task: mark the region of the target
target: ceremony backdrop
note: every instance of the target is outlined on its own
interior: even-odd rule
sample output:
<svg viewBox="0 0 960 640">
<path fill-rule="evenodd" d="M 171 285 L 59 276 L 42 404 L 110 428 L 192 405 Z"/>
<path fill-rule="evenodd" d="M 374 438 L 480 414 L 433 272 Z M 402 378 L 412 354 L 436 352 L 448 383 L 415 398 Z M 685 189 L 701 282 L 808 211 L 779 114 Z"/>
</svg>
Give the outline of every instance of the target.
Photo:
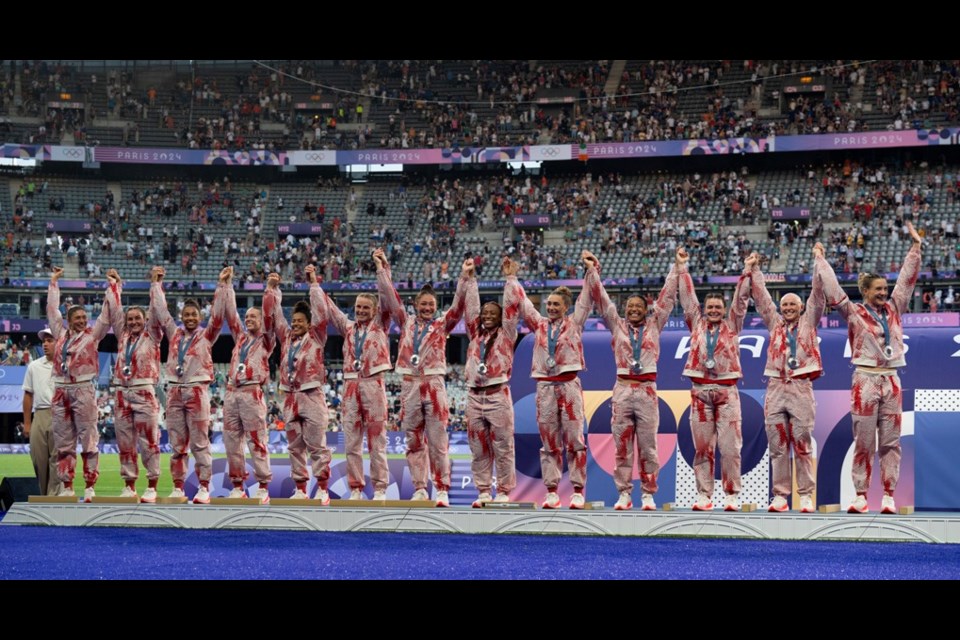
<svg viewBox="0 0 960 640">
<path fill-rule="evenodd" d="M 899 504 L 914 504 L 921 509 L 960 509 L 960 428 L 960 330 L 953 328 L 908 328 L 906 338 L 908 366 L 900 372 L 903 389 L 902 472 L 896 495 Z M 817 503 L 847 503 L 853 496 L 850 468 L 852 459 L 852 427 L 850 413 L 850 385 L 852 372 L 846 329 L 820 329 L 825 375 L 814 383 L 817 406 L 815 433 L 817 466 Z M 661 468 L 657 503 L 674 502 L 681 507 L 689 506 L 696 495 L 691 465 L 694 451 L 689 425 L 690 381 L 680 375 L 688 352 L 689 334 L 682 330 L 666 330 L 662 336 L 658 380 L 660 402 L 659 453 Z M 583 336 L 587 370 L 580 375 L 584 391 L 588 467 L 587 498 L 611 504 L 618 498 L 612 477 L 614 449 L 610 428 L 612 391 L 615 372 L 608 331 L 586 331 Z M 744 377 L 739 385 L 743 417 L 743 500 L 765 507 L 769 499 L 769 463 L 763 421 L 763 408 L 766 380 L 762 375 L 768 336 L 766 330 L 744 330 L 740 343 Z M 536 426 L 535 384 L 529 376 L 533 337 L 528 335 L 518 347 L 511 386 L 515 404 L 518 486 L 511 496 L 516 500 L 542 501 L 544 493 L 539 464 L 540 440 Z M 23 367 L 0 367 L 0 411 L 14 413 L 20 411 Z M 468 459 L 453 460 L 451 503 L 468 505 L 476 495 Z M 391 459 L 388 497 L 409 498 L 413 491 L 405 459 Z M 285 495 L 290 481 L 287 461 L 274 455 L 273 495 Z M 347 494 L 344 461 L 333 464 L 330 488 L 336 496 Z M 388 453 L 404 453 L 403 432 L 389 432 Z M 451 434 L 451 453 L 468 454 L 464 432 Z M 328 433 L 328 446 L 343 453 L 342 433 Z M 271 452 L 285 452 L 281 433 L 271 433 Z M 871 503 L 879 503 L 881 491 L 877 477 L 869 495 Z M 222 484 L 215 479 L 215 494 L 227 495 L 229 483 L 224 475 Z M 23 452 L 26 445 L 0 445 L 0 453 Z M 559 491 L 565 500 L 572 490 L 565 476 Z M 110 367 L 111 354 L 101 354 L 103 368 Z M 214 434 L 214 449 L 221 449 L 219 433 Z M 115 446 L 103 445 L 104 453 L 115 453 Z M 634 499 L 639 499 L 639 482 L 635 482 Z"/>
</svg>

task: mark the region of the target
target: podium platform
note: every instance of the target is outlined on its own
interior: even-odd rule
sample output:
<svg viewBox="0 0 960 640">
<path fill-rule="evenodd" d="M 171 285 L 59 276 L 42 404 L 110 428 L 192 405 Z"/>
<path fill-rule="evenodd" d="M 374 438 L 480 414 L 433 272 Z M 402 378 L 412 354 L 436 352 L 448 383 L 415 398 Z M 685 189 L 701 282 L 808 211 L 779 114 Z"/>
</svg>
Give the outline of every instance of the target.
<svg viewBox="0 0 960 640">
<path fill-rule="evenodd" d="M 708 537 L 768 540 L 899 541 L 960 544 L 960 514 L 937 512 L 900 515 L 789 512 L 774 514 L 763 512 L 741 513 L 676 511 L 615 511 L 611 508 L 580 511 L 562 510 L 528 510 L 452 508 L 384 507 L 369 502 L 355 507 L 264 505 L 211 505 L 15 503 L 0 526 L 143 527 L 198 529 L 260 529 L 267 530 L 407 532 L 624 536 Z"/>
</svg>

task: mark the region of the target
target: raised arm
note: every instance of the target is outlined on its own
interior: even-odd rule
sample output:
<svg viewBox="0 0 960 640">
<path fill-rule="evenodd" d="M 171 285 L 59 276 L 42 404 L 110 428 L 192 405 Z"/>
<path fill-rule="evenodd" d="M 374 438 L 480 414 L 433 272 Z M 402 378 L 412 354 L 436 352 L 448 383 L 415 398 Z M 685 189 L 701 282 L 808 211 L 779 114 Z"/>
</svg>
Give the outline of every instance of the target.
<svg viewBox="0 0 960 640">
<path fill-rule="evenodd" d="M 759 261 L 759 255 L 754 252 L 745 262 L 745 269 L 738 282 L 735 290 L 734 299 L 731 305 L 729 316 L 730 321 L 736 333 L 739 334 L 742 329 L 748 306 L 751 295 L 751 283 L 752 279 L 751 274 L 755 266 Z"/>
<path fill-rule="evenodd" d="M 463 264 L 453 302 L 450 307 L 443 315 L 444 327 L 445 334 L 448 334 L 454 330 L 458 322 L 463 316 L 465 309 L 465 298 L 468 290 L 472 284 L 473 288 L 477 288 L 474 263 L 472 259 L 466 259 Z"/>
<path fill-rule="evenodd" d="M 663 287 L 654 304 L 653 311 L 653 315 L 658 328 L 662 330 L 666 323 L 671 313 L 676 305 L 678 289 L 678 278 L 677 267 L 673 264 L 667 276 Z"/>
<path fill-rule="evenodd" d="M 466 328 L 469 339 L 473 339 L 479 333 L 481 306 L 476 278 L 471 278 L 469 285 L 465 294 L 465 313 L 464 315 Z"/>
<path fill-rule="evenodd" d="M 324 318 L 327 321 L 332 322 L 341 336 L 346 336 L 349 330 L 349 320 L 334 302 L 321 288 L 315 278 L 310 281 L 309 296 L 312 316 Z"/>
<path fill-rule="evenodd" d="M 381 315 L 387 315 L 395 321 L 401 329 L 406 323 L 407 318 L 404 306 L 398 292 L 393 283 L 389 265 L 383 252 L 379 249 L 374 254 L 374 258 L 377 263 L 377 280 L 381 311 Z"/>
<path fill-rule="evenodd" d="M 823 259 L 819 273 L 819 278 L 821 282 L 822 290 L 827 305 L 835 307 L 844 318 L 848 318 L 853 311 L 854 304 L 844 292 L 837 279 L 833 268 Z"/>
<path fill-rule="evenodd" d="M 535 331 L 541 323 L 543 319 L 533 304 L 525 294 L 523 287 L 518 280 L 517 285 L 521 296 L 520 309 L 520 314 L 525 324 L 530 331 Z"/>
<path fill-rule="evenodd" d="M 48 287 L 47 303 L 46 310 L 49 327 L 55 339 L 59 339 L 60 335 L 64 332 L 63 319 L 59 309 L 60 303 L 60 294 L 58 282 L 63 273 L 63 269 L 59 267 L 54 267 Z"/>
<path fill-rule="evenodd" d="M 107 273 L 108 285 L 104 295 L 104 302 L 99 315 L 92 330 L 94 339 L 100 341 L 106 336 L 112 326 L 119 341 L 124 327 L 123 313 L 120 298 L 122 291 L 120 278 L 112 268 Z"/>
<path fill-rule="evenodd" d="M 263 314 L 265 331 L 275 333 L 277 338 L 281 343 L 285 342 L 289 332 L 289 326 L 282 312 L 282 293 L 279 287 L 279 274 L 270 272 L 267 279 L 267 287 L 263 299 Z"/>
<path fill-rule="evenodd" d="M 273 324 L 274 323 L 265 323 L 261 334 L 264 336 L 264 346 L 269 360 L 277 344 L 277 333 Z M 264 315 L 264 313 L 261 304 L 261 314 Z"/>
<path fill-rule="evenodd" d="M 921 238 L 911 223 L 907 221 L 907 226 L 913 240 L 913 244 L 905 257 L 903 264 L 898 276 L 896 284 L 890 298 L 894 306 L 900 314 L 906 313 L 909 309 L 919 272 L 921 261 Z"/>
<path fill-rule="evenodd" d="M 212 344 L 216 342 L 220 335 L 226 313 L 226 308 L 228 296 L 228 292 L 232 292 L 232 288 L 230 284 L 230 276 L 227 276 L 225 281 L 222 276 L 215 292 L 209 320 L 203 334 L 207 341 Z"/>
<path fill-rule="evenodd" d="M 765 277 L 759 267 L 759 259 L 753 263 L 751 271 L 751 294 L 757 309 L 760 314 L 762 319 L 768 330 L 772 330 L 776 324 L 779 317 L 777 306 L 773 301 L 765 285 Z"/>
<path fill-rule="evenodd" d="M 584 283 L 585 289 L 590 289 L 590 295 L 598 312 L 603 318 L 608 330 L 613 332 L 619 324 L 620 317 L 615 305 L 611 300 L 602 283 L 598 268 L 587 268 Z M 598 264 L 593 254 L 588 254 L 591 261 Z"/>
<path fill-rule="evenodd" d="M 825 311 L 826 303 L 826 298 L 824 294 L 823 285 L 821 274 L 824 269 L 830 269 L 824 257 L 824 251 L 822 245 L 818 242 L 814 247 L 813 251 L 814 261 L 814 267 L 811 292 L 807 302 L 804 317 L 815 326 L 819 324 L 819 320 Z"/>
<path fill-rule="evenodd" d="M 505 257 L 502 270 L 506 278 L 504 290 L 502 321 L 502 327 L 505 334 L 511 341 L 515 341 L 517 336 L 517 328 L 520 317 L 522 304 L 525 299 L 524 291 L 520 285 L 516 275 L 519 269 L 519 264 Z"/>
<path fill-rule="evenodd" d="M 158 347 L 164 336 L 164 329 L 158 318 L 148 308 L 145 329 L 147 333 L 154 341 Z"/>
<path fill-rule="evenodd" d="M 119 287 L 121 282 L 119 275 L 115 269 L 108 269 L 106 276 L 108 281 L 108 293 L 105 293 L 104 303 L 101 313 L 107 312 L 107 317 L 109 324 L 119 342 L 125 328 L 125 317 L 119 295 L 117 296 L 115 305 L 113 298 L 109 294 L 110 285 L 116 283 Z"/>
<path fill-rule="evenodd" d="M 681 305 L 683 309 L 685 321 L 688 327 L 692 330 L 693 326 L 698 322 L 701 316 L 700 303 L 695 291 L 692 279 L 689 274 L 687 265 L 689 257 L 685 249 L 681 247 L 677 252 L 675 265 L 678 275 L 678 294 Z"/>
<path fill-rule="evenodd" d="M 594 299 L 591 293 L 590 287 L 585 284 L 578 297 L 574 306 L 573 320 L 581 329 L 585 324 L 589 316 L 594 305 Z M 585 251 L 582 256 L 586 268 L 587 276 L 585 277 L 590 277 L 590 271 L 594 271 L 593 278 L 599 279 L 599 264 L 594 257 L 593 259 L 587 257 Z"/>
<path fill-rule="evenodd" d="M 243 324 L 239 317 L 237 309 L 235 292 L 231 286 L 227 286 L 226 291 L 221 320 L 226 322 L 233 337 L 236 340 L 244 334 Z M 229 273 L 228 278 L 232 281 L 232 267 L 226 267 Z"/>
<path fill-rule="evenodd" d="M 319 313 L 314 311 L 311 307 L 311 324 L 309 330 L 318 341 L 326 340 L 327 324 L 326 308 L 321 309 Z M 313 265 L 308 265 L 305 270 L 310 287 L 312 288 L 317 279 L 315 274 L 317 268 Z"/>
<path fill-rule="evenodd" d="M 163 289 L 162 280 L 165 274 L 163 267 L 157 267 L 152 268 L 151 275 L 150 300 L 149 311 L 150 316 L 162 329 L 168 340 L 172 340 L 177 328 L 175 323 L 168 309 Z"/>
</svg>

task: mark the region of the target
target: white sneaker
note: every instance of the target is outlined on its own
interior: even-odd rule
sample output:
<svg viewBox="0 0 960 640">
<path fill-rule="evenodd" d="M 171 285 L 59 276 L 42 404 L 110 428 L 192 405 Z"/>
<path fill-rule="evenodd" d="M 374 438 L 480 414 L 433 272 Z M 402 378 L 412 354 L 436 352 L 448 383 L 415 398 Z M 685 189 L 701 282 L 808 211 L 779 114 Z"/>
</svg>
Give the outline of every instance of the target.
<svg viewBox="0 0 960 640">
<path fill-rule="evenodd" d="M 62 498 L 69 497 L 76 497 L 75 490 L 71 487 L 62 486 L 56 497 Z"/>
<path fill-rule="evenodd" d="M 193 500 L 193 504 L 209 504 L 211 497 L 207 486 L 201 485 L 198 490 Z M 185 497 L 182 489 L 176 489 L 171 495 L 171 497 Z M 245 493 L 244 495 L 239 497 L 245 497 Z M 178 493 L 180 495 L 173 495 Z"/>
<path fill-rule="evenodd" d="M 155 488 L 150 488 L 148 487 L 145 492 L 141 498 L 141 503 L 156 503 L 157 499 L 157 492 Z"/>
<path fill-rule="evenodd" d="M 258 500 L 262 505 L 269 504 L 270 500 L 269 491 L 265 488 L 259 487 L 253 497 Z"/>
<path fill-rule="evenodd" d="M 483 492 L 478 495 L 478 497 L 472 504 L 472 508 L 483 508 L 484 503 L 493 501 L 492 495 L 488 492 Z"/>
<path fill-rule="evenodd" d="M 378 501 L 383 501 L 387 499 L 385 490 L 375 490 L 374 494 L 372 499 Z"/>
<path fill-rule="evenodd" d="M 893 496 L 885 494 L 882 499 L 881 513 L 886 514 L 896 514 L 896 507 L 895 502 Z"/>
<path fill-rule="evenodd" d="M 492 502 L 499 503 L 510 503 L 510 498 L 508 493 L 498 493 Z"/>
<path fill-rule="evenodd" d="M 868 503 L 865 495 L 858 495 L 848 508 L 848 513 L 869 513 L 869 508 Z"/>
<path fill-rule="evenodd" d="M 330 503 L 330 496 L 328 490 L 318 488 L 315 494 L 314 499 L 320 501 L 322 506 L 328 506 Z"/>
<path fill-rule="evenodd" d="M 450 507 L 449 501 L 448 492 L 445 490 L 440 490 L 435 493 L 436 505 L 438 507 Z"/>
<path fill-rule="evenodd" d="M 182 488 L 174 488 L 168 497 L 168 498 L 173 499 L 178 499 L 186 497 L 184 492 Z M 201 485 L 201 491 L 205 489 Z"/>
<path fill-rule="evenodd" d="M 776 496 L 769 506 L 768 511 L 771 512 L 783 512 L 788 511 L 789 507 L 786 500 L 783 496 Z"/>
<path fill-rule="evenodd" d="M 560 507 L 561 503 L 558 494 L 554 491 L 549 491 L 546 495 L 544 500 L 541 506 L 544 509 L 556 509 Z"/>
<path fill-rule="evenodd" d="M 124 498 L 136 498 L 137 494 L 135 489 L 125 485 L 119 497 Z"/>
<path fill-rule="evenodd" d="M 298 488 L 295 492 L 290 499 L 297 500 L 308 500 L 308 495 L 304 491 Z"/>
<path fill-rule="evenodd" d="M 706 494 L 702 493 L 699 494 L 697 499 L 694 503 L 692 507 L 693 511 L 709 511 L 713 509 L 712 499 Z"/>
<path fill-rule="evenodd" d="M 353 488 L 350 494 L 349 500 L 357 501 L 364 500 L 365 497 L 361 489 Z"/>
<path fill-rule="evenodd" d="M 245 498 L 249 497 L 243 487 L 234 487 L 228 496 L 229 499 L 236 499 Z"/>
<path fill-rule="evenodd" d="M 91 503 L 93 498 L 96 496 L 95 491 L 93 487 L 87 487 L 84 492 L 84 503 Z"/>
<path fill-rule="evenodd" d="M 737 494 L 729 494 L 725 496 L 724 511 L 740 511 L 740 506 L 738 496 Z"/>
<path fill-rule="evenodd" d="M 811 513 L 815 512 L 815 506 L 811 496 L 806 495 L 800 497 L 800 511 L 803 513 Z"/>
<path fill-rule="evenodd" d="M 417 489 L 411 498 L 411 501 L 429 501 L 429 496 L 426 489 Z"/>
<path fill-rule="evenodd" d="M 618 499 L 614 506 L 614 510 L 631 510 L 633 505 L 631 495 L 629 491 L 624 491 L 619 494 Z"/>
<path fill-rule="evenodd" d="M 583 509 L 585 505 L 585 498 L 583 493 L 574 493 L 571 498 L 569 505 L 569 509 L 577 509 L 575 510 Z"/>
<path fill-rule="evenodd" d="M 657 509 L 656 504 L 654 498 L 652 494 L 644 493 L 642 496 L 642 505 L 641 509 L 644 511 L 653 511 Z"/>
</svg>

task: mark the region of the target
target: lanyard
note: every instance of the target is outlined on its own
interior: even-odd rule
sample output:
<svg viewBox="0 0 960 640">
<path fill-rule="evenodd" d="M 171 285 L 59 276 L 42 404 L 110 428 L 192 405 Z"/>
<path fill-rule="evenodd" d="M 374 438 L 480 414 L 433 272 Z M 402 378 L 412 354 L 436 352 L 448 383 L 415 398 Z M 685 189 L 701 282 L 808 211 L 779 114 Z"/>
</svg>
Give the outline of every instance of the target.
<svg viewBox="0 0 960 640">
<path fill-rule="evenodd" d="M 641 325 L 639 329 L 631 327 L 631 331 L 629 332 L 629 336 L 633 353 L 633 362 L 639 362 L 641 352 L 643 335 L 645 330 L 645 325 Z"/>
<path fill-rule="evenodd" d="M 425 324 L 421 332 L 419 325 L 415 322 L 413 330 L 413 354 L 419 354 L 420 346 L 423 338 L 427 333 L 432 324 Z"/>
<path fill-rule="evenodd" d="M 363 332 L 361 333 L 359 324 L 355 325 L 356 332 L 354 348 L 354 352 L 355 360 L 360 360 L 362 352 L 368 333 L 368 329 L 364 328 Z"/>
<path fill-rule="evenodd" d="M 245 364 L 246 362 L 249 351 L 256 342 L 256 337 L 245 335 L 244 338 L 244 342 L 240 349 L 239 356 L 238 364 Z"/>
<path fill-rule="evenodd" d="M 790 358 L 796 358 L 797 348 L 797 338 L 799 326 L 799 322 L 793 329 L 792 332 L 790 329 L 786 329 L 786 335 L 789 347 L 790 353 Z"/>
<path fill-rule="evenodd" d="M 302 337 L 296 347 L 291 344 L 288 350 L 288 373 L 290 378 L 293 378 L 295 367 L 295 360 L 299 352 L 306 340 Z"/>
<path fill-rule="evenodd" d="M 64 371 L 68 370 L 67 369 L 67 363 L 68 349 L 75 344 L 82 334 L 83 333 L 79 333 L 71 340 L 65 339 L 62 349 L 61 358 L 61 366 Z"/>
<path fill-rule="evenodd" d="M 181 336 L 181 339 L 178 345 L 178 366 L 182 369 L 185 360 L 185 356 L 192 345 L 197 335 L 196 333 L 191 336 L 189 341 L 186 340 L 186 335 Z"/>
<path fill-rule="evenodd" d="M 881 315 L 878 315 L 869 304 L 864 305 L 864 306 L 870 314 L 882 327 L 884 334 L 884 343 L 885 347 L 890 345 L 890 337 L 887 319 L 886 310 L 885 307 Z"/>
<path fill-rule="evenodd" d="M 557 324 L 557 329 L 555 333 L 553 330 L 554 325 L 552 323 L 548 323 L 547 329 L 548 347 L 549 357 L 554 358 L 555 356 L 557 344 L 562 329 L 563 319 Z"/>
<path fill-rule="evenodd" d="M 715 351 L 720 333 L 720 328 L 718 325 L 716 331 L 712 331 L 708 328 L 706 332 L 706 337 L 707 359 L 710 360 L 714 360 Z"/>
<path fill-rule="evenodd" d="M 132 366 L 132 357 L 135 352 L 139 342 L 143 334 L 142 333 L 137 336 L 136 340 L 130 342 L 129 339 L 125 351 L 125 366 Z"/>
<path fill-rule="evenodd" d="M 490 336 L 487 336 L 487 339 L 480 339 L 480 350 L 479 359 L 481 363 L 485 362 L 487 351 L 487 345 L 489 341 Z M 494 330 L 494 333 L 499 330 L 499 328 Z"/>
</svg>

